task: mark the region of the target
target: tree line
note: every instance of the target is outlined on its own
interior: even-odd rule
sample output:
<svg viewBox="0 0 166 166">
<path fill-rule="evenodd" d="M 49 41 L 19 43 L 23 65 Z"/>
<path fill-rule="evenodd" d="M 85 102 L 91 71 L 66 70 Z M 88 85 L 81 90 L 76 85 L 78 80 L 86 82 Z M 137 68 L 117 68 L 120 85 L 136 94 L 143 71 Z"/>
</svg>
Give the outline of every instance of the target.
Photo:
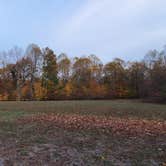
<svg viewBox="0 0 166 166">
<path fill-rule="evenodd" d="M 82 99 L 103 99 L 126 98 L 139 98 L 162 102 L 166 102 L 166 48 L 164 47 L 162 51 L 152 50 L 147 53 L 143 59 L 139 61 L 127 62 L 119 58 L 117 58 L 105 64 L 96 56 L 94 55 L 70 58 L 65 54 L 63 53 L 57 56 L 52 49 L 48 48 L 41 49 L 38 45 L 32 44 L 27 47 L 26 52 L 17 47 L 11 49 L 0 53 L 0 100 L 47 100 Z"/>
</svg>

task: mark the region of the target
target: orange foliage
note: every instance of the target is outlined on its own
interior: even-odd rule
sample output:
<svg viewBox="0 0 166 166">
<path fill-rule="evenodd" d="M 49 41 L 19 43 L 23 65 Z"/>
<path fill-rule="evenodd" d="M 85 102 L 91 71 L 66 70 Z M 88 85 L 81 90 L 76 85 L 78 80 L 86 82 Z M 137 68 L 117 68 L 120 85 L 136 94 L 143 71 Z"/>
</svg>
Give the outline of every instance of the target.
<svg viewBox="0 0 166 166">
<path fill-rule="evenodd" d="M 34 84 L 35 90 L 35 99 L 38 100 L 42 100 L 44 97 L 45 99 L 45 97 L 47 94 L 47 90 L 43 87 L 42 86 L 41 82 L 37 82 Z"/>
<path fill-rule="evenodd" d="M 42 115 L 27 117 L 29 118 L 22 118 L 18 120 L 18 123 L 24 124 L 29 123 L 36 122 L 40 124 L 41 125 L 46 126 L 51 124 L 51 126 L 63 128 L 70 130 L 95 130 L 103 132 L 110 133 L 118 135 L 126 135 L 134 137 L 135 136 L 140 136 L 151 135 L 149 136 L 165 135 L 166 137 L 166 122 L 162 122 L 153 120 L 143 120 L 127 119 L 111 118 L 103 117 L 80 115 L 67 115 L 57 114 L 59 115 L 52 114 L 46 115 L 48 114 L 42 114 Z"/>
<path fill-rule="evenodd" d="M 3 101 L 8 100 L 9 95 L 6 93 L 2 94 L 0 94 L 0 101 Z"/>
</svg>

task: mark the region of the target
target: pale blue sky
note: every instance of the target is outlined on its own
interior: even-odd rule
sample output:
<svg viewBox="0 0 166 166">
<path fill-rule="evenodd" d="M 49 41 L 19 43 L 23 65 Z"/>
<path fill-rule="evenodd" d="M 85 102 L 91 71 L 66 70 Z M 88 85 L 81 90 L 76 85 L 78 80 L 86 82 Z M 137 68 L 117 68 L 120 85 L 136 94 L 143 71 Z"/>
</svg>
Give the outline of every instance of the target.
<svg viewBox="0 0 166 166">
<path fill-rule="evenodd" d="M 16 45 L 20 47 L 26 48 L 27 45 L 31 43 L 35 43 L 42 47 L 50 46 L 57 54 L 64 52 L 68 54 L 71 57 L 75 56 L 88 55 L 92 53 L 98 55 L 105 63 L 113 58 L 118 57 L 128 60 L 134 60 L 143 58 L 147 51 L 154 48 L 161 49 L 166 43 L 166 0 L 90 0 L 0 0 L 0 50 L 6 50 Z"/>
</svg>

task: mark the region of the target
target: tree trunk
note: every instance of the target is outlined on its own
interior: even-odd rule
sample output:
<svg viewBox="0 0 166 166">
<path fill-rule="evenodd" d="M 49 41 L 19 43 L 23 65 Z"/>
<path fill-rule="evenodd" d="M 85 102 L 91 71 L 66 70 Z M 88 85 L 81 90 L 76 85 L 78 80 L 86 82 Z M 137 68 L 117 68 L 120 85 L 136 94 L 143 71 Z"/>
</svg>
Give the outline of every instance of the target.
<svg viewBox="0 0 166 166">
<path fill-rule="evenodd" d="M 17 83 L 17 101 L 21 101 L 22 97 L 21 89 L 20 80 L 18 78 Z"/>
</svg>

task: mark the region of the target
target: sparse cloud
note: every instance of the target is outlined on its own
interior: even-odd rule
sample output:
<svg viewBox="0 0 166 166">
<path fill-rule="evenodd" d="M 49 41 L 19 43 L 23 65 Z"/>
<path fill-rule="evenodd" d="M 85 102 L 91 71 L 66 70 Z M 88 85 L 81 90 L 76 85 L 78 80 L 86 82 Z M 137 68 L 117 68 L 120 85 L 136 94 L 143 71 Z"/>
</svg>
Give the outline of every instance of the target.
<svg viewBox="0 0 166 166">
<path fill-rule="evenodd" d="M 40 14 L 35 14 L 36 10 L 21 16 L 24 10 L 23 8 L 20 14 L 18 10 L 14 20 L 23 20 L 25 19 L 29 21 L 23 21 L 22 30 L 21 28 L 18 34 L 17 28 L 19 29 L 18 21 L 10 31 L 14 31 L 9 37 L 5 27 L 2 31 L 2 36 L 6 35 L 9 40 L 11 36 L 13 37 L 12 42 L 13 44 L 14 38 L 21 39 L 16 41 L 28 41 L 32 40 L 52 47 L 59 52 L 66 52 L 73 56 L 93 53 L 99 55 L 106 61 L 113 57 L 120 56 L 123 58 L 128 59 L 133 58 L 138 59 L 144 56 L 146 50 L 162 47 L 166 42 L 166 22 L 165 24 L 166 13 L 165 9 L 166 1 L 162 0 L 116 0 L 118 1 L 110 0 L 90 0 L 78 1 L 72 0 L 60 4 L 58 0 L 51 3 L 51 13 L 50 10 L 50 5 L 44 6 L 46 3 L 40 4 Z M 0 18 L 4 17 L 5 12 L 1 12 Z M 10 26 L 9 20 L 6 24 L 6 26 Z M 25 7 L 17 4 L 18 8 Z M 46 21 L 46 14 L 50 18 Z M 21 34 L 26 31 L 25 37 Z M 54 9 L 54 5 L 56 6 L 56 10 Z M 40 18 L 41 13 L 43 17 Z M 29 11 L 26 8 L 25 11 Z M 16 35 L 12 35 L 16 32 Z"/>
</svg>

